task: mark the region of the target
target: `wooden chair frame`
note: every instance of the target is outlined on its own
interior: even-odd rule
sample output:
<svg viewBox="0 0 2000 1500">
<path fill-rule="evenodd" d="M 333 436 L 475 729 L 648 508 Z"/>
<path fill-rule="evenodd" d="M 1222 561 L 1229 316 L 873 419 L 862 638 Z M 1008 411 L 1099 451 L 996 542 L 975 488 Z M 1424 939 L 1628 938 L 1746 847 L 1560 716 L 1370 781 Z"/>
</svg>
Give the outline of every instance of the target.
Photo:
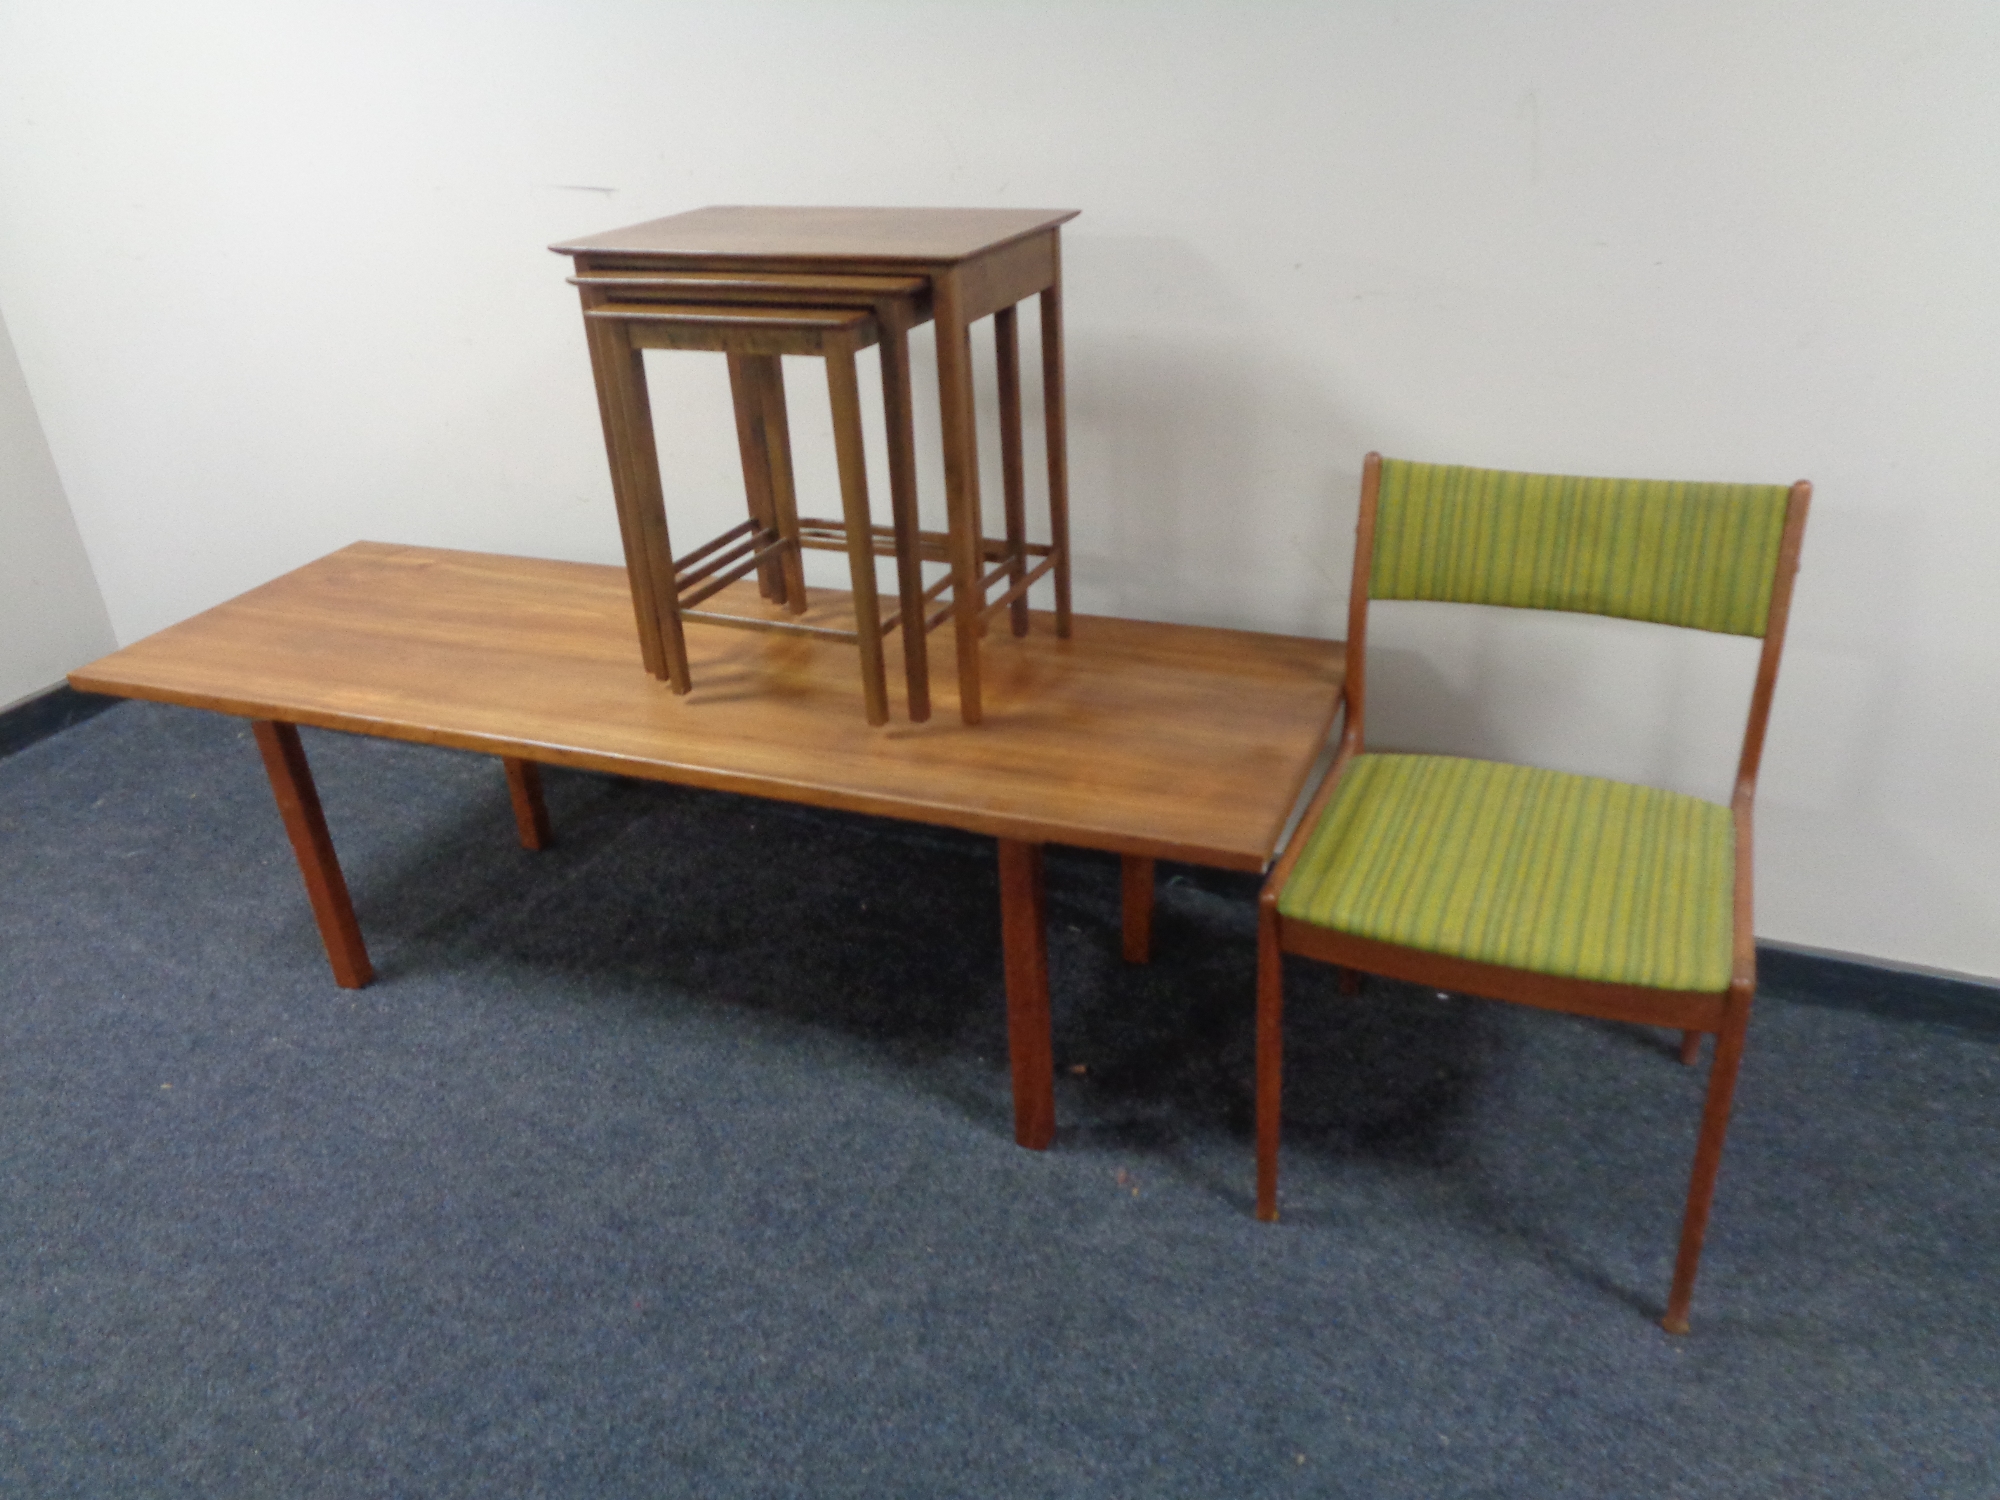
<svg viewBox="0 0 2000 1500">
<path fill-rule="evenodd" d="M 1557 977 L 1446 956 L 1351 935 L 1284 917 L 1278 898 L 1364 740 L 1368 605 L 1382 459 L 1372 452 L 1365 460 L 1349 610 L 1343 728 L 1332 765 L 1260 892 L 1256 1039 L 1257 1217 L 1276 1220 L 1282 1072 L 1283 954 L 1297 954 L 1341 967 L 1441 989 L 1571 1013 L 1682 1030 L 1681 1060 L 1692 1064 L 1704 1033 L 1718 1036 L 1696 1148 L 1674 1275 L 1662 1324 L 1671 1333 L 1688 1332 L 1688 1312 L 1720 1163 L 1756 984 L 1752 902 L 1752 805 L 1811 492 L 1804 480 L 1792 486 L 1772 585 L 1766 626 L 1731 801 L 1736 850 L 1731 978 L 1725 992 L 1675 991 Z"/>
</svg>

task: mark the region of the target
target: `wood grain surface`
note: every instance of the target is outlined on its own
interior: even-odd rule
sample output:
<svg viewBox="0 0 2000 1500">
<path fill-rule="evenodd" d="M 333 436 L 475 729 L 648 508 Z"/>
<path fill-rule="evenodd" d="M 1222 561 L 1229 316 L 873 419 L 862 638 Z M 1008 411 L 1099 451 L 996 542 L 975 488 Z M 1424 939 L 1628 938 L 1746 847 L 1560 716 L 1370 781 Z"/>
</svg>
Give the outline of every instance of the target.
<svg viewBox="0 0 2000 1500">
<path fill-rule="evenodd" d="M 767 257 L 833 265 L 856 262 L 948 263 L 963 260 L 1072 220 L 1080 211 L 1039 209 L 710 206 L 610 231 L 564 240 L 549 248 L 560 254 L 757 259 Z"/>
<path fill-rule="evenodd" d="M 995 630 L 985 642 L 985 724 L 967 727 L 952 710 L 949 660 L 931 662 L 941 712 L 925 724 L 865 725 L 851 645 L 688 624 L 695 690 L 679 698 L 643 670 L 622 568 L 360 542 L 72 673 L 76 688 L 906 819 L 1032 842 L 1046 841 L 1261 871 L 1330 726 L 1342 681 L 1342 647 L 1326 641 L 1077 616 L 1072 639 L 1057 639 L 1045 622 L 1020 639 Z M 807 620 L 851 621 L 846 594 L 812 589 Z M 747 580 L 727 595 L 732 613 L 780 613 Z M 900 670 L 900 631 L 891 637 L 891 678 Z"/>
</svg>

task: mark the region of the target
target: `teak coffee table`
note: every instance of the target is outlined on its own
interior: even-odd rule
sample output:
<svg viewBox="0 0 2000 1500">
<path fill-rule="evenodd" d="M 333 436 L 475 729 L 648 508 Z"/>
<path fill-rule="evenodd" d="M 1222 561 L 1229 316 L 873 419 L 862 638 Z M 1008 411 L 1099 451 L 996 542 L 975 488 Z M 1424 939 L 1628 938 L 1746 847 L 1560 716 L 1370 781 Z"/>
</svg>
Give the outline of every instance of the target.
<svg viewBox="0 0 2000 1500">
<path fill-rule="evenodd" d="M 995 635 L 987 647 L 988 723 L 971 730 L 944 713 L 926 724 L 868 728 L 859 711 L 861 687 L 845 644 L 693 625 L 686 632 L 696 683 L 688 697 L 670 697 L 641 668 L 624 571 L 618 568 L 359 542 L 71 673 L 77 689 L 208 709 L 252 720 L 337 982 L 358 988 L 373 974 L 296 727 L 303 725 L 484 752 L 504 760 L 523 843 L 539 848 L 550 836 L 535 767 L 555 764 L 956 828 L 996 838 L 1017 1141 L 1045 1148 L 1055 1134 L 1042 848 L 1053 841 L 1122 855 L 1126 957 L 1147 957 L 1156 857 L 1252 872 L 1264 869 L 1328 736 L 1343 679 L 1343 647 L 1327 641 L 1077 616 L 1072 637 Z M 813 589 L 809 612 L 845 613 L 846 595 Z M 779 610 L 745 580 L 731 608 Z"/>
<path fill-rule="evenodd" d="M 1003 466 L 1009 544 L 1019 546 L 1024 505 L 1015 306 L 1029 296 L 1039 296 L 1053 581 L 1057 635 L 1068 635 L 1071 610 L 1067 510 L 1067 462 L 1059 230 L 1078 210 L 712 206 L 551 246 L 573 259 L 587 312 L 613 296 L 619 273 L 723 271 L 793 275 L 917 275 L 926 278 L 936 335 L 960 717 L 968 725 L 982 721 L 981 644 L 987 606 L 970 337 L 970 324 L 993 315 L 1001 386 Z M 675 645 L 662 626 L 675 567 L 666 551 L 659 478 L 648 419 L 632 393 L 644 391 L 643 373 L 621 363 L 632 355 L 612 348 L 608 327 L 592 332 L 592 349 L 639 633 L 664 637 L 646 652 L 649 669 L 684 692 L 685 666 L 672 673 Z M 1026 558 L 1006 559 L 1007 591 L 991 606 L 1012 605 L 1016 634 L 1026 624 Z"/>
</svg>

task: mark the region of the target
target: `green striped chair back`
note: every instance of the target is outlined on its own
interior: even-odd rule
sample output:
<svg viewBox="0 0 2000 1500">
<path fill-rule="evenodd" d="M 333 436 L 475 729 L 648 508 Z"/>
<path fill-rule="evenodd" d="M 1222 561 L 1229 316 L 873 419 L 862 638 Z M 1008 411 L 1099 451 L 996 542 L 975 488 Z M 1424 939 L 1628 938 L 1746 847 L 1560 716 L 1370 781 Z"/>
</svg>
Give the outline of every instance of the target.
<svg viewBox="0 0 2000 1500">
<path fill-rule="evenodd" d="M 1382 460 L 1369 591 L 1371 598 L 1477 603 L 1600 614 L 1755 637 L 1764 635 L 1790 489 L 1786 486 L 1597 479 Z"/>
</svg>

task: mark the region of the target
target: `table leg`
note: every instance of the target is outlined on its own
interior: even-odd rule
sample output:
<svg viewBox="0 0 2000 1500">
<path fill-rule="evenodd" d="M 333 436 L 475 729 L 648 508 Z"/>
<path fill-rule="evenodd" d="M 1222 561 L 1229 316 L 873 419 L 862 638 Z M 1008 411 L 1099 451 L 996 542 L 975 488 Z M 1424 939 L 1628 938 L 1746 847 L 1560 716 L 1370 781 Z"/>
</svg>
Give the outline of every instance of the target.
<svg viewBox="0 0 2000 1500">
<path fill-rule="evenodd" d="M 1071 575 L 1067 469 L 1066 406 L 1059 239 L 1053 239 L 1052 253 L 1057 259 L 1056 275 L 1051 285 L 1039 294 L 1045 412 L 1045 443 L 1047 460 L 1052 550 L 1056 559 L 1053 571 L 1055 590 L 1057 636 L 1067 639 L 1071 634 Z"/>
<path fill-rule="evenodd" d="M 1723 1024 L 1718 1033 L 1690 1183 L 1674 1276 L 1662 1325 L 1670 1333 L 1687 1334 L 1692 1289 L 1697 1273 L 1732 1105 L 1733 1093 L 1744 1048 L 1752 991 L 1732 988 Z"/>
<path fill-rule="evenodd" d="M 1149 963 L 1151 955 L 1155 868 L 1153 858 L 1125 854 L 1121 859 L 1123 956 L 1126 962 L 1140 964 Z"/>
<path fill-rule="evenodd" d="M 553 844 L 552 827 L 544 798 L 537 763 L 512 757 L 502 757 L 520 842 L 523 848 L 532 851 L 545 850 Z"/>
<path fill-rule="evenodd" d="M 1034 1150 L 1046 1149 L 1054 1139 L 1053 1052 L 1049 995 L 1043 846 L 1038 843 L 1001 838 L 998 843 L 1009 1038 L 1017 1144 Z"/>
<path fill-rule="evenodd" d="M 1027 572 L 1025 495 L 1019 350 L 1016 311 L 1011 305 L 994 313 L 997 380 L 999 393 L 1005 532 L 1008 555 L 1008 590 L 1017 587 Z M 1017 637 L 1027 635 L 1029 627 L 1029 603 L 1024 593 L 1009 605 L 1011 632 Z"/>
<path fill-rule="evenodd" d="M 298 732 L 294 724 L 253 719 L 253 729 L 281 815 L 301 869 L 310 902 L 338 986 L 360 989 L 371 981 L 373 973 Z"/>
<path fill-rule="evenodd" d="M 961 717 L 965 724 L 979 724 L 983 717 L 980 684 L 980 632 L 985 600 L 980 582 L 984 567 L 970 340 L 962 289 L 956 269 L 939 274 L 933 282 L 933 316 L 937 350 L 942 442 L 944 452 Z"/>
</svg>

